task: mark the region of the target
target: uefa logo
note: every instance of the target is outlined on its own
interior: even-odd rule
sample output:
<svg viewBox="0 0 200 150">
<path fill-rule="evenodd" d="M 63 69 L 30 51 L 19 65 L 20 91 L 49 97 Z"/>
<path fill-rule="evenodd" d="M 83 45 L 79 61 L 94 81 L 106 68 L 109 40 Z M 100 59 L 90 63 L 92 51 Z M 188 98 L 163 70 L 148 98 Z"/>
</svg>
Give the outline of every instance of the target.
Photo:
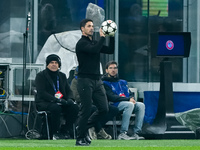
<svg viewBox="0 0 200 150">
<path fill-rule="evenodd" d="M 174 47 L 174 43 L 170 40 L 169 39 L 166 43 L 166 47 L 168 50 L 172 50 Z"/>
</svg>

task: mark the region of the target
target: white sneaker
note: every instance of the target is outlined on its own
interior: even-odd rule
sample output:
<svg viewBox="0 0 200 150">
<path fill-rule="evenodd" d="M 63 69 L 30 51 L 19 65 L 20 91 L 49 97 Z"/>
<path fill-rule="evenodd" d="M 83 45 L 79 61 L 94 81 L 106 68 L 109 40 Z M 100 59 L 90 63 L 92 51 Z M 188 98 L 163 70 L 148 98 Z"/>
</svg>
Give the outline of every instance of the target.
<svg viewBox="0 0 200 150">
<path fill-rule="evenodd" d="M 136 140 L 136 138 L 135 137 L 131 137 L 127 135 L 127 132 L 122 132 L 124 133 L 120 133 L 118 137 L 119 140 Z"/>
<path fill-rule="evenodd" d="M 139 135 L 135 133 L 136 134 L 133 134 L 132 138 L 133 137 L 137 140 L 144 140 L 145 138 L 141 136 L 139 136 Z"/>
<path fill-rule="evenodd" d="M 97 135 L 95 131 L 95 128 L 93 127 L 89 128 L 88 131 L 89 135 L 92 140 L 96 140 L 97 139 Z"/>
<path fill-rule="evenodd" d="M 104 129 L 103 128 L 98 132 L 97 137 L 99 139 L 108 139 L 108 140 L 112 139 L 112 136 L 106 133 Z"/>
</svg>

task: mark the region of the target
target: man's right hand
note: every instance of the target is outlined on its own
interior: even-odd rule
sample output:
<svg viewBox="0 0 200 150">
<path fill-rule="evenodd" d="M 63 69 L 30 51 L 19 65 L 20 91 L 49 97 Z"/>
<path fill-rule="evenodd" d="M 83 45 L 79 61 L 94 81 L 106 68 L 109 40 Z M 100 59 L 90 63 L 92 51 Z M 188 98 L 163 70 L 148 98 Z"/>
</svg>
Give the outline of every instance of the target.
<svg viewBox="0 0 200 150">
<path fill-rule="evenodd" d="M 71 99 L 66 100 L 64 99 L 58 99 L 58 103 L 61 103 L 63 105 L 70 105 L 74 104 L 74 101 Z"/>
<path fill-rule="evenodd" d="M 63 105 L 67 105 L 67 101 L 64 99 L 58 99 L 58 101 L 57 102 L 62 104 Z"/>
<path fill-rule="evenodd" d="M 134 97 L 131 97 L 129 101 L 134 103 L 135 105 L 136 101 L 134 99 Z"/>
<path fill-rule="evenodd" d="M 99 30 L 100 37 L 105 37 L 106 36 L 103 32 L 101 28 Z"/>
</svg>

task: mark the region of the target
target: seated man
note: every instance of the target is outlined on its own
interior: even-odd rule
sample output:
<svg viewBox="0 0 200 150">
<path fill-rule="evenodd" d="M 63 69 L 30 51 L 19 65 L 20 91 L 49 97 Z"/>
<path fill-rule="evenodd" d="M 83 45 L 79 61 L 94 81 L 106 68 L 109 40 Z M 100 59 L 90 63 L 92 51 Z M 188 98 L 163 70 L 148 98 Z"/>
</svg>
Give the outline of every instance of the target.
<svg viewBox="0 0 200 150">
<path fill-rule="evenodd" d="M 140 102 L 136 102 L 133 97 L 130 96 L 129 93 L 127 82 L 124 80 L 119 79 L 118 74 L 118 69 L 117 62 L 113 61 L 111 61 L 106 64 L 106 73 L 103 77 L 102 79 L 104 83 L 104 87 L 105 87 L 108 100 L 113 103 L 114 106 L 118 107 L 119 111 L 123 111 L 122 118 L 122 123 L 119 136 L 118 135 L 118 139 L 130 140 L 133 139 L 144 139 L 144 137 L 139 137 L 138 135 L 141 131 L 141 130 L 143 123 L 145 109 L 145 105 L 144 104 Z M 129 124 L 132 113 L 135 113 L 136 117 L 135 118 L 135 122 L 134 126 L 133 131 L 134 134 L 131 136 L 127 135 Z"/>
<path fill-rule="evenodd" d="M 51 132 L 53 135 L 53 139 L 59 139 L 62 137 L 60 131 L 60 121 L 61 113 L 63 113 L 63 115 L 66 121 L 65 126 L 65 131 L 68 131 L 72 129 L 74 121 L 75 122 L 76 121 L 79 110 L 79 109 L 78 105 L 74 103 L 73 98 L 73 94 L 68 83 L 67 79 L 65 74 L 59 71 L 59 69 L 61 66 L 61 62 L 60 57 L 54 54 L 50 54 L 46 59 L 46 69 L 40 72 L 36 75 L 35 83 L 36 85 L 37 94 L 36 101 L 35 99 L 37 109 L 41 111 L 49 111 L 51 116 L 50 119 Z"/>
<path fill-rule="evenodd" d="M 90 137 L 92 140 L 99 139 L 112 139 L 111 135 L 107 134 L 103 128 L 108 121 L 113 119 L 113 117 L 117 115 L 119 112 L 118 108 L 115 107 L 111 105 L 109 105 L 109 111 L 102 120 L 96 123 L 95 127 L 93 127 L 89 128 L 88 132 Z M 73 92 L 75 100 L 76 100 L 77 104 L 81 105 L 80 100 L 80 99 L 77 89 L 77 80 L 78 66 L 75 71 L 74 77 L 71 83 L 71 88 Z M 97 109 L 95 105 L 92 105 L 92 107 L 91 114 L 95 112 Z"/>
</svg>

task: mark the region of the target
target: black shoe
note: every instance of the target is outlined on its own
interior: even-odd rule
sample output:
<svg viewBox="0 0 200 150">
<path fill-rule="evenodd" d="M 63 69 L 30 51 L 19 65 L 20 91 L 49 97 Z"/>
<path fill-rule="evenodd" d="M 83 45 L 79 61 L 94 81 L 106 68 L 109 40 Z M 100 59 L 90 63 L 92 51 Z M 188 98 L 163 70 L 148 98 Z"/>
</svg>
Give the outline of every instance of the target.
<svg viewBox="0 0 200 150">
<path fill-rule="evenodd" d="M 78 140 L 77 138 L 76 142 L 76 146 L 87 146 L 91 145 L 87 142 L 86 142 L 85 138 L 80 139 Z"/>
<path fill-rule="evenodd" d="M 85 141 L 89 144 L 91 144 L 91 139 L 88 134 L 87 136 L 86 134 Z"/>
</svg>

